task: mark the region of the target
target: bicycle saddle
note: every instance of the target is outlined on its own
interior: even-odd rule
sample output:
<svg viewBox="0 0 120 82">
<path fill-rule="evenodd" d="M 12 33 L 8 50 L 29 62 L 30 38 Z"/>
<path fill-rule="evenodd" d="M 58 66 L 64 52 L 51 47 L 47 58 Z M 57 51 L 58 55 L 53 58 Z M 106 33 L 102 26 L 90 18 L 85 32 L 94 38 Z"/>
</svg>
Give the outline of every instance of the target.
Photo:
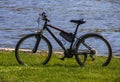
<svg viewBox="0 0 120 82">
<path fill-rule="evenodd" d="M 83 19 L 79 19 L 81 20 L 71 20 L 69 21 L 77 24 L 84 24 L 86 21 Z"/>
</svg>

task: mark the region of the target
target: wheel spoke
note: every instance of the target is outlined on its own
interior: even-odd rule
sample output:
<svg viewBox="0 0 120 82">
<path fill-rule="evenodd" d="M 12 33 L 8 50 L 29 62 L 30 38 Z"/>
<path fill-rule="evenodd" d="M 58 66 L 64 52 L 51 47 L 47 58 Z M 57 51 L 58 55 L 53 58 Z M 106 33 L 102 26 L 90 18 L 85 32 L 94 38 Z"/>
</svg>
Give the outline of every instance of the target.
<svg viewBox="0 0 120 82">
<path fill-rule="evenodd" d="M 36 39 L 36 35 L 38 38 L 38 35 L 36 34 L 31 34 L 29 35 L 28 35 L 22 38 L 18 43 L 15 50 L 15 54 L 16 58 L 19 63 L 20 64 L 29 65 L 33 65 L 46 64 L 49 60 L 51 56 L 52 50 L 51 45 L 48 40 L 44 37 L 41 38 L 41 42 L 39 39 L 40 43 L 39 44 L 37 37 Z"/>
<path fill-rule="evenodd" d="M 106 66 L 108 65 L 111 59 L 112 55 L 112 51 L 110 46 L 107 40 L 106 40 L 102 37 L 100 35 L 92 34 L 88 34 L 90 35 L 86 35 L 81 39 L 83 40 L 81 44 L 78 40 L 79 43 L 77 45 L 77 53 L 78 53 L 80 54 L 76 54 L 76 59 L 79 64 L 85 64 L 89 63 L 93 65 L 99 65 L 104 66 L 102 65 Z M 87 56 L 87 60 L 86 57 L 84 55 L 86 52 Z M 81 54 L 83 55 L 80 55 Z"/>
</svg>

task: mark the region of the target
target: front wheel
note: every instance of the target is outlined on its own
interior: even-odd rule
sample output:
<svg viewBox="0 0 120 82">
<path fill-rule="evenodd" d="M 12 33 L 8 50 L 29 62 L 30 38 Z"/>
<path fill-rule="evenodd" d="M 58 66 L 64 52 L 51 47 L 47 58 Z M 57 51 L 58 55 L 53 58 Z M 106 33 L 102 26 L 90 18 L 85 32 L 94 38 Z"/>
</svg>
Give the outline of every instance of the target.
<svg viewBox="0 0 120 82">
<path fill-rule="evenodd" d="M 15 56 L 19 64 L 26 65 L 34 65 L 43 64 L 43 65 L 47 64 L 47 63 L 51 57 L 52 51 L 52 47 L 50 43 L 47 38 L 46 38 L 43 36 L 39 37 L 41 36 L 38 34 L 31 34 L 24 36 L 17 44 L 15 50 Z M 37 48 L 36 46 L 37 44 Z M 37 50 L 34 50 L 35 49 Z"/>
<path fill-rule="evenodd" d="M 80 66 L 84 66 L 86 64 L 95 65 L 95 66 L 97 65 L 106 66 L 110 63 L 112 56 L 112 50 L 110 45 L 108 41 L 100 35 L 96 34 L 94 34 L 90 33 L 92 34 L 87 34 L 81 37 L 78 41 L 76 45 L 77 55 L 76 53 L 75 57 L 77 61 L 79 65 L 80 63 Z"/>
</svg>

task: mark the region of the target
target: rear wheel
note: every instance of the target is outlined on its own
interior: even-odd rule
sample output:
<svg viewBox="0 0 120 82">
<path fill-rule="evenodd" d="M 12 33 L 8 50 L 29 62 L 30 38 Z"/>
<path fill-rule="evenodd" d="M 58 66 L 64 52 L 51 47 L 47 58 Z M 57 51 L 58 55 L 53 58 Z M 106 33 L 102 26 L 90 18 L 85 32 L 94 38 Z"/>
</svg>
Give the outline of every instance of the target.
<svg viewBox="0 0 120 82">
<path fill-rule="evenodd" d="M 83 36 L 78 42 L 76 46 L 77 50 L 77 55 L 76 53 L 75 57 L 77 61 L 79 65 L 80 63 L 80 66 L 84 66 L 85 64 L 89 64 L 93 65 L 97 66 L 95 65 L 107 66 L 109 64 L 112 57 L 112 51 L 111 47 L 109 43 L 106 39 L 101 36 L 97 34 L 87 34 Z"/>
<path fill-rule="evenodd" d="M 34 65 L 43 64 L 43 65 L 47 64 L 47 63 L 49 60 L 51 56 L 52 52 L 52 47 L 49 41 L 43 36 L 41 37 L 37 34 L 31 34 L 27 35 L 21 39 L 20 40 L 17 44 L 15 50 L 15 56 L 19 64 L 26 65 Z M 35 46 L 38 39 L 37 38 L 37 37 L 41 38 L 39 43 L 38 46 L 37 50 L 34 52 L 33 50 Z"/>
</svg>

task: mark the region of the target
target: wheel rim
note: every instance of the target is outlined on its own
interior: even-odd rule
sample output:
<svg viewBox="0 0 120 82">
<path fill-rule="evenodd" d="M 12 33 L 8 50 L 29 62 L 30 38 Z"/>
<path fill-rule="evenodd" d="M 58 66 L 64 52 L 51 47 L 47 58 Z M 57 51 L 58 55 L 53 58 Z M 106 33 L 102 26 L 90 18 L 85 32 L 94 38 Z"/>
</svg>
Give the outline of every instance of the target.
<svg viewBox="0 0 120 82">
<path fill-rule="evenodd" d="M 48 62 L 50 54 L 49 56 L 50 49 L 49 51 L 50 47 L 44 38 L 42 38 L 38 47 L 38 49 L 36 53 L 33 53 L 32 51 L 34 47 L 35 43 L 37 40 L 37 39 L 34 35 L 26 39 L 25 37 L 20 43 L 19 47 L 17 51 L 17 56 L 18 54 L 17 59 L 18 57 L 18 61 L 20 64 L 29 65 L 35 65 L 46 64 Z"/>
<path fill-rule="evenodd" d="M 107 41 L 102 38 L 98 36 L 94 37 L 96 36 L 91 36 L 84 38 L 84 43 L 90 46 L 90 48 L 91 46 L 93 50 L 91 50 L 96 52 L 93 54 L 87 54 L 87 58 L 85 62 L 85 58 L 84 54 L 77 55 L 77 58 L 78 62 L 81 62 L 85 64 L 94 65 L 96 66 L 97 65 L 105 66 L 108 65 L 108 64 L 110 60 L 110 49 L 108 43 L 106 42 Z M 90 50 L 86 48 L 83 44 L 79 44 L 78 48 L 78 52 L 84 51 L 88 51 Z"/>
</svg>

